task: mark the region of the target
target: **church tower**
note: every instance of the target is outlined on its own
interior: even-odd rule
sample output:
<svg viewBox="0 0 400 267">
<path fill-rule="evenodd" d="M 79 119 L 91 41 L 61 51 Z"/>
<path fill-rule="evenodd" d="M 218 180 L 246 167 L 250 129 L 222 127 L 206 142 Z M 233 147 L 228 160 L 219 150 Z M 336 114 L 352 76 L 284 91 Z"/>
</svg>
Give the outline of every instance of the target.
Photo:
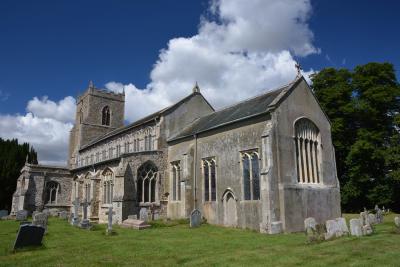
<svg viewBox="0 0 400 267">
<path fill-rule="evenodd" d="M 77 156 L 80 149 L 87 144 L 111 131 L 121 127 L 124 125 L 124 117 L 125 93 L 115 93 L 95 88 L 92 82 L 90 82 L 87 90 L 82 95 L 77 98 L 77 103 L 75 123 L 70 133 L 69 154 L 68 164 L 69 168 L 75 168 L 77 165 Z"/>
</svg>

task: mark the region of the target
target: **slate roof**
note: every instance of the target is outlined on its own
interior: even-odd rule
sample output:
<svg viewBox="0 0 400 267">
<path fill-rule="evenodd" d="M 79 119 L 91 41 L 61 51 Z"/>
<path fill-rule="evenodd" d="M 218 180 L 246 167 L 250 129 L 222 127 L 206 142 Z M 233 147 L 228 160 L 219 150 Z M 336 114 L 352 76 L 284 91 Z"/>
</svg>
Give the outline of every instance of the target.
<svg viewBox="0 0 400 267">
<path fill-rule="evenodd" d="M 187 137 L 213 129 L 249 118 L 268 113 L 269 109 L 268 108 L 275 104 L 298 80 L 277 89 L 267 92 L 263 94 L 243 101 L 195 120 L 195 121 L 176 135 L 167 141 L 172 141 Z"/>
<path fill-rule="evenodd" d="M 200 95 L 202 96 L 200 92 L 194 92 L 189 95 L 172 105 L 142 118 L 128 125 L 118 128 L 103 135 L 93 140 L 87 144 L 81 147 L 80 150 L 83 150 L 97 143 L 107 139 L 108 138 L 119 134 L 127 131 L 131 129 L 142 125 L 154 120 L 160 116 L 166 114 L 174 109 L 191 98 L 192 97 L 196 95 Z M 215 109 L 209 104 L 209 102 L 205 99 L 204 99 L 213 110 Z"/>
</svg>

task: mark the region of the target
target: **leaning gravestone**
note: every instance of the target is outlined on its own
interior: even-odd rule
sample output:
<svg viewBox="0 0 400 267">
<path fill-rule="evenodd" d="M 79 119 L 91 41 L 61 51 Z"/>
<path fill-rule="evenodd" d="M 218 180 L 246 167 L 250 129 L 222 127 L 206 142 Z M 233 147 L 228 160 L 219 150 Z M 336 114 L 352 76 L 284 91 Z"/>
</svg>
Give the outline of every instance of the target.
<svg viewBox="0 0 400 267">
<path fill-rule="evenodd" d="M 337 221 L 335 220 L 329 220 L 325 222 L 327 223 L 326 224 L 327 232 L 325 235 L 325 239 L 327 240 L 331 239 L 335 237 L 341 237 L 343 234 L 339 225 Z"/>
<path fill-rule="evenodd" d="M 45 230 L 45 232 L 47 232 L 48 216 L 48 214 L 42 212 L 38 212 L 40 213 L 36 213 L 33 217 L 33 221 L 32 223 L 33 225 L 42 226 Z"/>
<path fill-rule="evenodd" d="M 363 227 L 361 220 L 362 219 L 351 219 L 350 222 L 350 231 L 352 236 L 356 236 L 359 237 L 363 235 L 362 227 Z"/>
<path fill-rule="evenodd" d="M 368 215 L 368 220 L 370 225 L 375 224 L 377 223 L 376 218 L 377 217 L 373 214 L 371 213 L 369 214 Z"/>
<path fill-rule="evenodd" d="M 28 211 L 24 210 L 19 210 L 18 212 L 17 210 L 16 216 L 16 220 L 19 221 L 24 221 L 26 220 L 28 215 Z"/>
<path fill-rule="evenodd" d="M 339 217 L 341 218 L 336 218 L 336 222 L 338 223 L 340 229 L 343 234 L 349 235 L 349 231 L 345 218 Z"/>
<path fill-rule="evenodd" d="M 201 213 L 198 209 L 194 209 L 191 213 L 190 218 L 190 226 L 191 228 L 198 227 L 201 225 Z"/>
<path fill-rule="evenodd" d="M 17 234 L 17 236 L 14 245 L 14 250 L 20 248 L 22 248 L 28 246 L 40 246 L 42 243 L 43 238 L 45 231 L 44 227 L 33 225 L 21 225 Z"/>
<path fill-rule="evenodd" d="M 148 221 L 148 212 L 147 208 L 144 208 L 144 207 L 140 209 L 139 216 L 140 220 L 146 222 Z"/>
<path fill-rule="evenodd" d="M 6 210 L 0 210 L 0 219 L 4 217 L 8 216 L 8 211 Z"/>
</svg>

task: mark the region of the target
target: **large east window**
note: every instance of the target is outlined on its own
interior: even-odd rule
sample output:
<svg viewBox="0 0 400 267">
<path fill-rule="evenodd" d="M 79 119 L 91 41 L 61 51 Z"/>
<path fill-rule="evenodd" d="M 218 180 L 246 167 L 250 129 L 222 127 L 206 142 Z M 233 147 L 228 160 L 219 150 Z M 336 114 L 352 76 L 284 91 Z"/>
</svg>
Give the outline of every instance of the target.
<svg viewBox="0 0 400 267">
<path fill-rule="evenodd" d="M 207 158 L 202 160 L 203 173 L 204 181 L 204 201 L 216 201 L 216 162 L 215 158 Z"/>
<path fill-rule="evenodd" d="M 320 170 L 320 162 L 319 157 L 320 151 L 319 134 L 319 130 L 313 122 L 305 118 L 303 118 L 296 121 L 295 126 L 295 137 L 294 137 L 296 153 L 297 179 L 299 183 L 321 183 Z"/>
<path fill-rule="evenodd" d="M 246 151 L 241 153 L 242 166 L 243 184 L 244 200 L 260 200 L 260 181 L 259 158 L 259 153 L 255 150 L 250 151 Z"/>
<path fill-rule="evenodd" d="M 46 184 L 46 203 L 49 204 L 57 204 L 58 202 L 58 196 L 60 192 L 60 185 L 59 183 L 54 181 L 51 181 Z"/>
</svg>

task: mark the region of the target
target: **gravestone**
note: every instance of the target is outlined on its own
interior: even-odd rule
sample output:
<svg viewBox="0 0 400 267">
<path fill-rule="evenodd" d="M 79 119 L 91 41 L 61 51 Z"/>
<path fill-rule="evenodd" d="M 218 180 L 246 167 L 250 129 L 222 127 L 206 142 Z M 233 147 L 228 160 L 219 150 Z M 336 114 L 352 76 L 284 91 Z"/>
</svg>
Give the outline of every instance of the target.
<svg viewBox="0 0 400 267">
<path fill-rule="evenodd" d="M 140 209 L 139 216 L 140 220 L 146 222 L 148 221 L 148 212 L 147 208 L 144 208 L 144 207 Z"/>
<path fill-rule="evenodd" d="M 131 218 L 128 217 L 128 219 L 124 220 L 121 225 L 121 227 L 128 228 L 136 229 L 138 230 L 142 230 L 151 227 L 151 226 L 144 221 Z"/>
<path fill-rule="evenodd" d="M 373 232 L 373 230 L 370 224 L 365 224 L 367 225 L 363 225 L 362 229 L 363 235 L 371 235 Z"/>
<path fill-rule="evenodd" d="M 26 220 L 28 215 L 28 211 L 24 210 L 19 210 L 18 212 L 17 210 L 16 216 L 16 220 L 19 221 L 24 221 Z"/>
<path fill-rule="evenodd" d="M 325 222 L 327 223 L 326 224 L 327 232 L 325 235 L 325 239 L 328 240 L 337 237 L 341 237 L 343 234 L 339 225 L 337 221 L 335 220 L 329 220 Z"/>
<path fill-rule="evenodd" d="M 190 226 L 191 228 L 198 227 L 201 225 L 201 219 L 202 221 L 201 213 L 198 209 L 195 209 L 191 212 L 190 217 Z"/>
<path fill-rule="evenodd" d="M 384 214 L 383 210 L 382 210 L 378 208 L 376 212 L 376 223 L 383 223 Z"/>
<path fill-rule="evenodd" d="M 395 224 L 397 228 L 400 228 L 400 217 L 395 217 L 394 220 Z"/>
<path fill-rule="evenodd" d="M 36 211 L 36 210 L 32 212 L 32 219 L 35 215 L 36 214 L 40 212 L 38 211 Z"/>
<path fill-rule="evenodd" d="M 306 218 L 304 221 L 304 224 L 306 230 L 309 227 L 315 230 L 316 230 L 316 222 L 314 218 L 312 217 L 308 217 L 310 218 Z"/>
<path fill-rule="evenodd" d="M 33 216 L 33 220 L 32 224 L 34 225 L 41 226 L 45 229 L 45 232 L 47 232 L 48 214 L 41 212 L 43 213 L 39 212 Z"/>
<path fill-rule="evenodd" d="M 350 222 L 350 232 L 352 236 L 356 236 L 359 237 L 363 235 L 362 226 L 362 224 L 361 219 L 351 219 Z"/>
<path fill-rule="evenodd" d="M 79 201 L 77 198 L 73 203 L 74 210 L 73 215 L 73 217 L 71 223 L 74 226 L 78 226 L 79 224 L 79 218 L 78 214 L 79 206 Z"/>
<path fill-rule="evenodd" d="M 86 229 L 90 229 L 91 227 L 90 221 L 87 218 L 87 212 L 88 202 L 85 200 L 82 206 L 83 206 L 83 218 L 80 224 L 80 228 Z"/>
<path fill-rule="evenodd" d="M 59 214 L 59 218 L 63 220 L 69 219 L 68 218 L 68 212 L 66 211 L 61 211 Z"/>
<path fill-rule="evenodd" d="M 377 223 L 376 218 L 377 217 L 373 214 L 371 213 L 369 214 L 368 215 L 368 220 L 370 225 L 376 224 Z"/>
<path fill-rule="evenodd" d="M 113 212 L 113 208 L 114 207 L 110 206 L 108 212 L 106 212 L 106 215 L 108 215 L 108 224 L 106 232 L 107 234 L 111 234 L 113 232 L 112 228 L 113 218 L 113 214 L 115 214 L 115 212 Z"/>
<path fill-rule="evenodd" d="M 7 217 L 8 215 L 8 211 L 6 210 L 0 210 L 0 219 L 4 218 L 2 217 Z"/>
<path fill-rule="evenodd" d="M 339 217 L 341 218 L 337 218 L 336 221 L 338 224 L 340 229 L 343 234 L 349 235 L 349 231 L 345 218 Z"/>
<path fill-rule="evenodd" d="M 307 238 L 307 240 L 309 243 L 313 242 L 318 241 L 316 229 L 316 223 L 314 218 L 310 217 L 304 220 L 305 233 Z"/>
<path fill-rule="evenodd" d="M 20 248 L 22 248 L 28 246 L 40 246 L 42 243 L 43 238 L 45 231 L 44 227 L 33 225 L 21 225 L 17 234 L 17 236 L 14 245 L 14 250 Z"/>
</svg>

